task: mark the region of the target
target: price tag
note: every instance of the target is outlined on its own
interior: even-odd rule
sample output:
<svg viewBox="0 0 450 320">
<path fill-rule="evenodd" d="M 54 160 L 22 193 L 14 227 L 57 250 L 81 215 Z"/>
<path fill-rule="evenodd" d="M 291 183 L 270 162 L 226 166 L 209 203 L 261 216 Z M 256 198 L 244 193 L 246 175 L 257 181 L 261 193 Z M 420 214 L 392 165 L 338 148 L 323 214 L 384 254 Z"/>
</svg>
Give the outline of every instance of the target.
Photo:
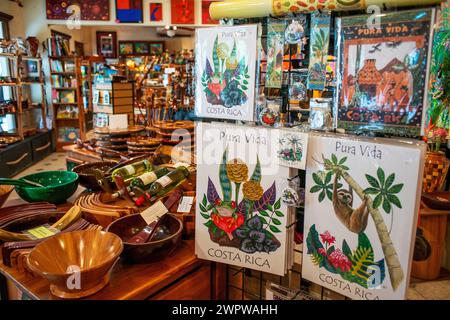
<svg viewBox="0 0 450 320">
<path fill-rule="evenodd" d="M 44 225 L 39 227 L 31 229 L 30 229 L 24 232 L 25 233 L 30 235 L 34 238 L 37 239 L 41 239 L 49 237 L 54 235 L 59 232 L 61 232 L 59 230 L 48 225 Z"/>
<path fill-rule="evenodd" d="M 155 221 L 158 217 L 160 218 L 167 213 L 168 213 L 168 210 L 162 202 L 163 201 L 158 201 L 150 207 L 146 209 L 140 214 L 147 224 L 148 225 Z"/>
<path fill-rule="evenodd" d="M 186 196 L 184 197 L 183 197 L 179 204 L 177 211 L 177 212 L 184 213 L 188 213 L 190 212 L 194 201 L 194 197 L 192 196 Z"/>
</svg>

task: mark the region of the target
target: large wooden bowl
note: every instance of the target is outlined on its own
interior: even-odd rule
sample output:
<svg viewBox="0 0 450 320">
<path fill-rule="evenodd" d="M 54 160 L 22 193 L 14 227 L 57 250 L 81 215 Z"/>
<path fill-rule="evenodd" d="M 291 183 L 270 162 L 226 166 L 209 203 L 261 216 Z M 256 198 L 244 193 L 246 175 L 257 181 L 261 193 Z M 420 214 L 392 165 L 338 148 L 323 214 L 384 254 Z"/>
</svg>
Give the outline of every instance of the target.
<svg viewBox="0 0 450 320">
<path fill-rule="evenodd" d="M 111 233 L 95 230 L 87 230 L 62 233 L 50 238 L 39 244 L 29 254 L 27 262 L 31 270 L 45 278 L 50 282 L 50 290 L 55 296 L 72 299 L 79 298 L 94 294 L 106 286 L 109 281 L 109 272 L 117 260 L 123 249 L 123 244 L 119 237 Z M 74 273 L 70 270 L 79 270 L 79 272 Z"/>
<path fill-rule="evenodd" d="M 111 168 L 118 164 L 114 162 L 110 162 L 104 161 L 106 162 L 98 162 L 90 163 L 79 165 L 73 168 L 72 171 L 78 174 L 79 178 L 79 184 L 88 189 L 93 190 L 102 190 L 98 183 L 93 170 L 97 169 L 104 173 L 105 173 Z M 105 175 L 106 178 L 109 179 L 111 175 Z"/>
<path fill-rule="evenodd" d="M 131 237 L 142 230 L 147 225 L 140 214 L 134 214 L 119 219 L 110 224 L 106 230 L 119 236 L 122 240 L 124 244 L 124 250 L 122 254 L 123 257 L 127 263 L 144 263 L 157 261 L 162 259 L 172 252 L 176 247 L 181 238 L 183 229 L 183 224 L 175 215 L 169 214 L 167 218 L 163 221 L 163 226 L 169 230 L 169 235 L 167 236 L 160 237 L 156 235 L 153 242 L 137 244 L 127 242 Z"/>
</svg>

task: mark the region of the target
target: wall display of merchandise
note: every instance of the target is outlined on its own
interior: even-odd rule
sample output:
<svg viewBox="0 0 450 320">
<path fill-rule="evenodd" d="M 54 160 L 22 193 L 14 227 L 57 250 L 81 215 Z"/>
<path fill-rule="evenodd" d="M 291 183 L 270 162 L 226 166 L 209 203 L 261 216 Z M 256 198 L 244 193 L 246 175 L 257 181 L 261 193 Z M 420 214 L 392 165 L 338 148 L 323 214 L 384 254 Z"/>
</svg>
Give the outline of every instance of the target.
<svg viewBox="0 0 450 320">
<path fill-rule="evenodd" d="M 197 75 L 196 82 L 196 115 L 200 117 L 236 120 L 243 120 L 252 121 L 254 116 L 256 62 L 257 34 L 257 25 L 253 25 L 196 29 L 196 71 Z"/>
<path fill-rule="evenodd" d="M 338 71 L 339 83 L 335 105 L 337 116 L 337 127 L 352 131 L 380 131 L 390 134 L 413 136 L 418 136 L 423 133 L 423 126 L 426 116 L 427 82 L 431 25 L 434 20 L 435 14 L 434 10 L 416 10 L 388 13 L 380 18 L 380 28 L 373 32 L 367 25 L 367 16 L 351 16 L 337 19 L 337 28 L 339 49 L 338 62 Z"/>
<path fill-rule="evenodd" d="M 282 200 L 282 191 L 288 184 L 287 180 L 290 176 L 290 169 L 278 165 L 277 158 L 272 156 L 274 146 L 278 137 L 278 131 L 269 129 L 241 127 L 218 123 L 210 124 L 198 123 L 196 128 L 197 144 L 197 195 L 198 203 L 196 221 L 196 254 L 200 258 L 262 271 L 283 276 L 293 264 L 293 228 L 286 228 L 293 222 L 293 211 L 286 206 Z"/>
<path fill-rule="evenodd" d="M 68 19 L 71 15 L 79 13 L 78 12 L 75 6 L 78 6 L 80 11 L 79 12 L 81 20 L 87 20 L 96 21 L 94 20 L 106 21 L 110 19 L 110 9 L 109 11 L 110 4 L 109 0 L 63 0 L 46 0 L 46 11 L 47 19 L 52 20 L 64 20 Z"/>
<path fill-rule="evenodd" d="M 408 286 L 416 224 L 419 208 L 425 144 L 409 142 L 403 143 L 392 140 L 371 140 L 332 135 L 324 136 L 315 134 L 310 136 L 306 173 L 305 234 L 305 244 L 301 276 L 353 299 L 405 299 Z"/>
</svg>

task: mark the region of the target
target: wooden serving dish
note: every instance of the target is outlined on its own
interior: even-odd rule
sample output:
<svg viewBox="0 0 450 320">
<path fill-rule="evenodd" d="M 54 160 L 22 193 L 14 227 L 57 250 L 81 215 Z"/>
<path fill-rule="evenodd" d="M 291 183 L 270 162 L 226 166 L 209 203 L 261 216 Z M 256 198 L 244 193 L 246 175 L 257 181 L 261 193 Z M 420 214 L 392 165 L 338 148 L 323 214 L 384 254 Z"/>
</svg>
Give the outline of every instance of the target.
<svg viewBox="0 0 450 320">
<path fill-rule="evenodd" d="M 102 289 L 109 281 L 109 273 L 117 260 L 123 249 L 123 244 L 119 237 L 111 233 L 95 230 L 86 230 L 63 233 L 59 234 L 42 242 L 35 247 L 28 256 L 27 263 L 30 269 L 37 274 L 47 279 L 50 283 L 50 291 L 55 295 L 62 298 L 76 299 L 91 295 Z M 69 278 L 77 276 L 70 270 L 75 270 L 75 266 L 79 272 L 79 282 L 77 283 Z M 73 283 L 80 285 L 67 286 Z M 58 257 L 56 264 L 54 257 Z"/>
<path fill-rule="evenodd" d="M 434 192 L 432 193 L 426 193 L 422 195 L 422 199 L 423 201 L 429 208 L 437 210 L 450 210 L 450 192 Z"/>
<path fill-rule="evenodd" d="M 72 171 L 78 174 L 79 178 L 79 184 L 88 189 L 93 190 L 103 190 L 98 183 L 93 170 L 97 169 L 105 173 L 111 168 L 118 164 L 114 162 L 110 162 L 104 161 L 106 162 L 98 162 L 90 163 L 79 165 L 73 168 Z M 105 176 L 107 179 L 111 176 L 106 174 Z"/>
<path fill-rule="evenodd" d="M 161 260 L 171 254 L 176 247 L 181 238 L 183 229 L 183 224 L 175 215 L 169 214 L 167 218 L 163 221 L 163 226 L 169 230 L 169 237 L 161 238 L 156 235 L 154 241 L 146 243 L 137 244 L 125 242 L 139 232 L 147 225 L 140 214 L 134 214 L 117 220 L 110 224 L 106 230 L 117 235 L 122 239 L 124 246 L 124 250 L 122 255 L 127 263 L 143 263 Z"/>
</svg>

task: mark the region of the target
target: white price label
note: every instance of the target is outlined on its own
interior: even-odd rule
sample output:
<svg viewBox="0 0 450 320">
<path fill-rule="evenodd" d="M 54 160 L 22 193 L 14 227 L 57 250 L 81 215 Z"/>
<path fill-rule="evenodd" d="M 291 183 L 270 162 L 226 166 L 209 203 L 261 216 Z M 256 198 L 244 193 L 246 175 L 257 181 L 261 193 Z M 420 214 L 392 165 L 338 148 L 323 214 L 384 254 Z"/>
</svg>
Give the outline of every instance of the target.
<svg viewBox="0 0 450 320">
<path fill-rule="evenodd" d="M 148 225 L 155 221 L 163 216 L 168 213 L 168 209 L 165 206 L 161 201 L 158 201 L 150 207 L 146 209 L 142 212 L 140 214 L 147 224 Z"/>
</svg>

